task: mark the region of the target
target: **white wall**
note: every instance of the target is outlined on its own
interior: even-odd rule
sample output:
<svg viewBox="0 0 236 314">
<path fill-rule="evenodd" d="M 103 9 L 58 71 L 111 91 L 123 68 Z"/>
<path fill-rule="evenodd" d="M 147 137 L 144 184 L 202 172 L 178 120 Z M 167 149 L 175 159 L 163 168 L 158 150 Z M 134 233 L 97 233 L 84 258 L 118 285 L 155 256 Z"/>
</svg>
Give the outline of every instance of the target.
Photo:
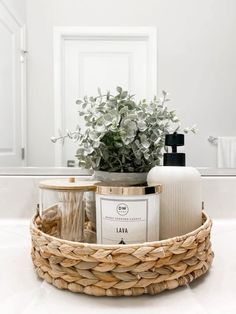
<svg viewBox="0 0 236 314">
<path fill-rule="evenodd" d="M 156 26 L 158 31 L 158 91 L 164 89 L 170 92 L 173 100 L 171 106 L 176 108 L 179 116 L 185 125 L 198 124 L 199 132 L 197 136 L 188 135 L 186 148 L 188 163 L 195 166 L 216 166 L 216 147 L 208 143 L 207 139 L 208 135 L 236 135 L 235 119 L 236 115 L 235 97 L 236 83 L 236 0 L 230 0 L 118 0 L 27 0 L 28 39 L 29 57 L 29 92 L 28 96 L 29 104 L 28 114 L 29 118 L 28 126 L 29 130 L 28 144 L 29 148 L 28 158 L 29 165 L 40 166 L 48 166 L 53 165 L 54 155 L 54 148 L 49 139 L 54 133 L 53 98 L 53 26 Z"/>
</svg>

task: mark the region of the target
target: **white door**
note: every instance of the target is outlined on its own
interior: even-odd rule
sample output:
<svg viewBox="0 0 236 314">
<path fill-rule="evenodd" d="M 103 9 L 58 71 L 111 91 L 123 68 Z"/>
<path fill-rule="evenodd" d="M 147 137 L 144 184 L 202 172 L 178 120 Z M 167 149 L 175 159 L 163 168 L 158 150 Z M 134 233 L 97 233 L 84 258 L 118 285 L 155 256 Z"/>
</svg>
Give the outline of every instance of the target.
<svg viewBox="0 0 236 314">
<path fill-rule="evenodd" d="M 22 29 L 15 19 L 4 6 L 0 2 L 0 166 L 20 166 L 23 164 L 22 135 L 22 105 L 23 97 L 22 93 L 23 89 L 22 80 L 23 80 L 22 69 L 22 63 L 24 59 L 21 55 L 21 41 Z"/>
<path fill-rule="evenodd" d="M 156 57 L 156 51 L 153 42 L 150 46 L 150 38 L 139 33 L 140 28 L 132 36 L 127 29 L 122 34 L 117 33 L 117 29 L 109 28 L 109 35 L 99 34 L 97 28 L 94 34 L 92 29 L 84 36 L 74 35 L 62 36 L 61 45 L 56 47 L 62 51 L 60 58 L 60 73 L 61 75 L 60 86 L 57 91 L 60 96 L 61 114 L 60 112 L 61 124 L 60 128 L 64 131 L 67 129 L 74 130 L 77 124 L 83 127 L 83 123 L 78 114 L 79 106 L 75 104 L 76 100 L 86 95 L 95 97 L 99 86 L 104 93 L 108 90 L 115 92 L 117 86 L 121 86 L 132 94 L 136 94 L 137 99 L 149 97 L 156 93 L 156 65 L 155 61 Z M 78 145 L 70 141 L 66 141 L 61 151 L 61 160 L 56 164 L 66 166 L 68 160 L 75 160 L 74 156 Z M 58 104 L 56 104 L 55 110 L 58 111 Z M 58 157 L 57 151 L 55 156 Z M 58 72 L 54 74 L 58 75 Z"/>
</svg>

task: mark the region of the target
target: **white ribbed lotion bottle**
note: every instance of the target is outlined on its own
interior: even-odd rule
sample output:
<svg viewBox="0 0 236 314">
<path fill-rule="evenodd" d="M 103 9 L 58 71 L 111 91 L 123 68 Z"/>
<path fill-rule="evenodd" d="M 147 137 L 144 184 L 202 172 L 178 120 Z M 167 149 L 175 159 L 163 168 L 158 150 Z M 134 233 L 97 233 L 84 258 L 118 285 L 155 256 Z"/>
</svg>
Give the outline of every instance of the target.
<svg viewBox="0 0 236 314">
<path fill-rule="evenodd" d="M 201 181 L 201 177 L 199 173 L 195 168 L 189 167 L 167 166 L 157 166 L 152 168 L 148 174 L 147 179 L 148 185 L 162 184 L 163 189 L 160 200 L 160 238 L 161 240 L 185 234 L 194 230 L 200 226 L 202 221 L 202 204 Z"/>
</svg>

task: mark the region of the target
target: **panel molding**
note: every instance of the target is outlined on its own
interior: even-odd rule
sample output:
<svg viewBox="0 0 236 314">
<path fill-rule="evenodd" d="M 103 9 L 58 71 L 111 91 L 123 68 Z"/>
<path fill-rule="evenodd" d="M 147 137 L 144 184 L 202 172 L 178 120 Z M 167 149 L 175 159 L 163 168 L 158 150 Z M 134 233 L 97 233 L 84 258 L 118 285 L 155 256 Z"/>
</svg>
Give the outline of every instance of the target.
<svg viewBox="0 0 236 314">
<path fill-rule="evenodd" d="M 105 41 L 125 40 L 129 41 L 134 40 L 134 41 L 141 40 L 147 42 L 148 52 L 148 63 L 147 67 L 148 71 L 148 76 L 150 79 L 148 86 L 148 95 L 155 95 L 157 91 L 157 32 L 155 27 L 54 27 L 54 114 L 55 118 L 54 123 L 55 134 L 58 134 L 58 131 L 62 129 L 63 121 L 63 107 L 64 91 L 62 81 L 64 65 L 63 63 L 64 53 L 64 41 L 69 40 L 98 40 Z M 54 160 L 55 166 L 62 166 L 63 152 L 63 144 L 58 142 L 54 145 Z"/>
</svg>

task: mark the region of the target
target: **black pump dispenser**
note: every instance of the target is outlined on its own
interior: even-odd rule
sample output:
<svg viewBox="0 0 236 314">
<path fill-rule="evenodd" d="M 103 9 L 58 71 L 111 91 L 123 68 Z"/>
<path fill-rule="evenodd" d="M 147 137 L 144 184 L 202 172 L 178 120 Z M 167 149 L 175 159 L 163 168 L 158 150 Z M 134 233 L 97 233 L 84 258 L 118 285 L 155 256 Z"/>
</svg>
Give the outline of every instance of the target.
<svg viewBox="0 0 236 314">
<path fill-rule="evenodd" d="M 178 153 L 177 150 L 177 146 L 183 146 L 184 144 L 184 134 L 179 134 L 176 132 L 172 133 L 174 134 L 167 134 L 165 137 L 165 146 L 171 146 L 172 148 L 172 152 L 170 153 L 164 153 L 164 166 L 185 166 L 185 154 L 183 153 Z"/>
</svg>

